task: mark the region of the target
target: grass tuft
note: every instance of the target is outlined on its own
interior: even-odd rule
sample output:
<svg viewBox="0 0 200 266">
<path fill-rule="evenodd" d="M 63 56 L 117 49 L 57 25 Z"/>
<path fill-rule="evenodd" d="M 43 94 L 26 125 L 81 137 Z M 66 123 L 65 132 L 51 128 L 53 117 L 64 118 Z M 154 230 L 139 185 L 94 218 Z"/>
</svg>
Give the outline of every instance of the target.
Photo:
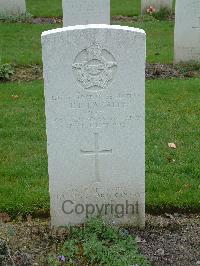
<svg viewBox="0 0 200 266">
<path fill-rule="evenodd" d="M 159 11 L 152 14 L 153 17 L 158 20 L 167 20 L 171 18 L 173 14 L 172 12 L 173 11 L 167 8 L 161 8 Z"/>
<path fill-rule="evenodd" d="M 200 71 L 200 63 L 192 61 L 189 62 L 176 65 L 176 68 L 183 74 L 194 71 Z"/>
<path fill-rule="evenodd" d="M 0 65 L 0 81 L 6 81 L 10 80 L 11 76 L 14 74 L 14 70 L 13 66 L 12 66 L 9 64 L 2 64 L 4 65 Z"/>
<path fill-rule="evenodd" d="M 12 15 L 4 13 L 0 13 L 0 21 L 5 22 L 3 23 L 8 23 L 23 22 L 23 23 L 26 22 L 30 22 L 33 16 L 28 12 L 25 13 L 17 15 L 14 14 Z"/>
</svg>

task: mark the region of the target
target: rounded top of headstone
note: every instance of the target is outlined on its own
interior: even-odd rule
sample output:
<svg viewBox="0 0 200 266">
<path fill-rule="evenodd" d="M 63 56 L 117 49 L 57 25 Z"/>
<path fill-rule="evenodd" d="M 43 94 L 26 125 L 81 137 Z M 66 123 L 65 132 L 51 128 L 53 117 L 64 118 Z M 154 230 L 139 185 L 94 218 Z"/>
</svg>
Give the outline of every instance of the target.
<svg viewBox="0 0 200 266">
<path fill-rule="evenodd" d="M 71 26 L 60 28 L 50 30 L 42 32 L 42 38 L 48 35 L 55 34 L 57 34 L 72 31 L 80 30 L 97 29 L 102 29 L 115 30 L 119 30 L 123 31 L 132 32 L 143 35 L 146 35 L 145 31 L 142 29 L 132 27 L 116 25 L 98 24 L 89 24 L 87 25 L 81 25 Z"/>
</svg>

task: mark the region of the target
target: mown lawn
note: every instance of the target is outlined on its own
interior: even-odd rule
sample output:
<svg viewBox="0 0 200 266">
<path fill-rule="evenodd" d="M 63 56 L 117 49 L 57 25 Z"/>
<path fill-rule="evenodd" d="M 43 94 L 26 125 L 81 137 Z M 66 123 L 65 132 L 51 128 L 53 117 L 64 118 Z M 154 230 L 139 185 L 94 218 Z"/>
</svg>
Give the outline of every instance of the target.
<svg viewBox="0 0 200 266">
<path fill-rule="evenodd" d="M 46 143 L 44 118 L 43 86 L 41 82 L 23 83 L 18 83 L 12 83 L 0 84 L 0 142 L 0 211 L 7 210 L 13 215 L 19 212 L 32 211 L 39 208 L 48 208 L 48 187 L 47 166 Z"/>
<path fill-rule="evenodd" d="M 147 81 L 146 112 L 146 170 L 147 208 L 156 210 L 163 209 L 171 211 L 179 206 L 189 209 L 200 209 L 200 155 L 199 157 L 200 144 L 200 79 L 181 80 L 176 79 L 172 80 L 163 80 Z M 178 149 L 170 149 L 167 143 L 175 143 Z"/>
<path fill-rule="evenodd" d="M 174 39 L 174 22 L 170 21 L 158 21 L 154 20 L 156 21 L 141 22 L 129 23 L 120 23 L 122 26 L 125 25 L 132 27 L 140 28 L 145 30 L 147 38 L 147 62 L 152 63 L 173 63 L 173 59 Z"/>
<path fill-rule="evenodd" d="M 22 65 L 35 64 L 42 64 L 41 55 L 41 34 L 43 31 L 58 27 L 54 25 L 30 24 L 12 23 L 0 23 L 1 40 L 0 41 L 0 64 L 7 63 Z"/>
<path fill-rule="evenodd" d="M 186 80 L 160 80 L 148 81 L 146 85 L 146 191 L 147 209 L 157 211 L 164 209 L 170 208 L 170 210 L 180 209 L 185 210 L 197 210 L 200 206 L 200 159 L 199 155 L 200 145 L 200 86 L 199 88 L 200 79 L 190 79 Z M 40 208 L 47 212 L 49 208 L 47 162 L 43 88 L 43 83 L 39 81 L 25 83 L 6 83 L 0 84 L 0 150 L 0 212 L 7 212 L 13 215 L 20 213 L 34 212 Z M 171 149 L 167 146 L 169 142 L 173 142 L 177 144 L 177 149 Z"/>
<path fill-rule="evenodd" d="M 36 24 L 22 24 L 18 23 L 14 24 L 10 23 L 0 23 L 1 40 L 0 41 L 0 63 L 8 63 L 21 65 L 36 64 L 42 64 L 41 55 L 41 45 L 40 36 L 43 31 L 62 26 L 49 24 L 48 25 Z M 136 23 L 129 23 L 128 26 L 143 28 L 147 34 L 147 61 L 151 62 L 172 63 L 173 59 L 173 31 L 174 23 L 165 21 L 148 21 L 150 22 Z M 126 24 L 120 23 L 124 25 Z"/>
<path fill-rule="evenodd" d="M 27 6 L 28 11 L 34 16 L 39 17 L 49 17 L 62 16 L 62 0 L 26 0 Z M 112 16 L 121 15 L 128 16 L 139 15 L 140 13 L 140 0 L 111 0 L 111 14 Z"/>
</svg>

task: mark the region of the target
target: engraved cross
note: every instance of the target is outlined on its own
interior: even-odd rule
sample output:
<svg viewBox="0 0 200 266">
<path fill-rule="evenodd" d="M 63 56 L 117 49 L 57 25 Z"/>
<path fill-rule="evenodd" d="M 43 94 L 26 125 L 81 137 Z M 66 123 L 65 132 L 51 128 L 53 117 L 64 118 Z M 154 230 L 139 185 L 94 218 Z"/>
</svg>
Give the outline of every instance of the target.
<svg viewBox="0 0 200 266">
<path fill-rule="evenodd" d="M 94 135 L 95 145 L 94 150 L 80 150 L 83 155 L 94 155 L 95 157 L 95 178 L 96 182 L 100 182 L 99 167 L 99 154 L 110 154 L 112 153 L 112 149 L 108 149 L 100 150 L 99 145 L 99 135 L 98 133 L 94 133 Z"/>
</svg>

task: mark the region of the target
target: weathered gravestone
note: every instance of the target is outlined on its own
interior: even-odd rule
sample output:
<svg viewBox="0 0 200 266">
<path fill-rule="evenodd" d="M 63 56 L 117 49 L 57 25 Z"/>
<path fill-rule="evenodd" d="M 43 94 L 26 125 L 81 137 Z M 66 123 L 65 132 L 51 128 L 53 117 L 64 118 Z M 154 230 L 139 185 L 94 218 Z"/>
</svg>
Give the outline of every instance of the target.
<svg viewBox="0 0 200 266">
<path fill-rule="evenodd" d="M 79 25 L 96 24 L 110 24 L 110 0 L 64 0 L 62 1 L 63 9 L 63 23 L 64 27 L 69 26 Z"/>
<path fill-rule="evenodd" d="M 25 0 L 0 0 L 0 14 L 11 15 L 17 15 L 24 14 L 26 11 L 26 7 Z"/>
<path fill-rule="evenodd" d="M 43 33 L 42 38 L 45 88 L 46 118 L 48 150 L 48 166 L 50 182 L 51 212 L 52 224 L 56 226 L 66 224 L 77 224 L 85 221 L 89 214 L 100 215 L 117 223 L 123 224 L 144 225 L 145 217 L 145 160 L 144 156 L 145 144 L 145 90 L 145 34 L 143 30 L 128 27 L 101 25 L 84 25 L 51 30 Z"/>
<path fill-rule="evenodd" d="M 154 8 L 155 8 L 155 12 L 157 12 L 161 10 L 163 8 L 165 8 L 169 10 L 173 10 L 172 9 L 173 0 L 141 0 L 141 10 L 142 14 L 146 13 L 148 8 L 151 6 Z"/>
<path fill-rule="evenodd" d="M 174 62 L 177 63 L 191 61 L 195 61 L 200 62 L 200 0 L 176 0 L 175 33 L 174 40 L 175 38 L 174 45 Z"/>
</svg>

